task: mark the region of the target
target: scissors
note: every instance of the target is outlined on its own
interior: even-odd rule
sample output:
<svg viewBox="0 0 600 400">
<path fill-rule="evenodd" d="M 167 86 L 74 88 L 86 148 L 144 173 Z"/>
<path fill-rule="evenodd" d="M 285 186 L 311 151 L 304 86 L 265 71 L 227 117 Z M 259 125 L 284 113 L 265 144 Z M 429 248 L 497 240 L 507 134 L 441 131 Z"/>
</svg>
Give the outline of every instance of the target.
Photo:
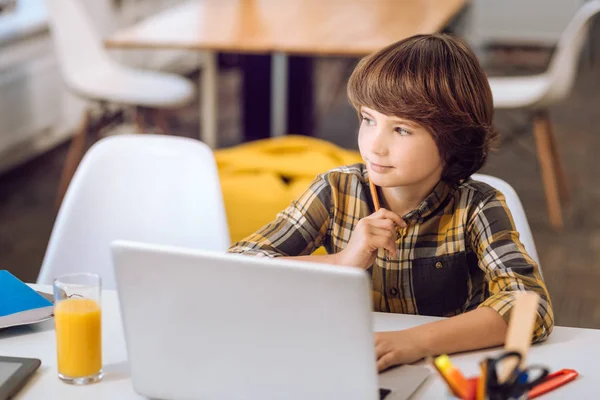
<svg viewBox="0 0 600 400">
<path fill-rule="evenodd" d="M 485 386 L 487 387 L 487 392 L 489 400 L 501 400 L 527 398 L 528 391 L 543 381 L 548 376 L 549 371 L 546 367 L 533 365 L 523 369 L 519 368 L 521 362 L 522 356 L 519 352 L 512 351 L 501 354 L 498 358 L 487 358 L 482 362 L 486 363 L 487 370 Z M 515 366 L 507 378 L 504 382 L 499 382 L 498 377 L 498 368 L 501 363 L 510 358 L 515 358 Z"/>
</svg>

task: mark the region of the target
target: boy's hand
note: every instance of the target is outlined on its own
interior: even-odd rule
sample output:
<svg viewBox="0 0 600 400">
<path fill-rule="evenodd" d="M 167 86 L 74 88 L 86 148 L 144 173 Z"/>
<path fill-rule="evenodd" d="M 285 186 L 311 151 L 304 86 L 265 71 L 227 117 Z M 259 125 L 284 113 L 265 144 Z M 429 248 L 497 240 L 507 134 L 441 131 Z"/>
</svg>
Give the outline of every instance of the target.
<svg viewBox="0 0 600 400">
<path fill-rule="evenodd" d="M 397 256 L 397 247 L 395 242 L 397 238 L 397 227 L 402 228 L 406 225 L 405 221 L 397 214 L 391 211 L 381 208 L 380 210 L 367 217 L 361 219 L 352 233 L 348 245 L 338 255 L 338 264 L 342 265 L 359 267 L 365 269 L 369 268 L 375 260 L 376 253 L 379 248 L 385 249 L 393 256 Z"/>
<path fill-rule="evenodd" d="M 407 364 L 413 363 L 425 357 L 425 353 L 421 349 L 419 338 L 409 331 L 391 331 L 389 332 L 379 332 L 375 334 L 375 349 L 377 360 L 377 366 L 379 372 L 396 365 Z"/>
</svg>

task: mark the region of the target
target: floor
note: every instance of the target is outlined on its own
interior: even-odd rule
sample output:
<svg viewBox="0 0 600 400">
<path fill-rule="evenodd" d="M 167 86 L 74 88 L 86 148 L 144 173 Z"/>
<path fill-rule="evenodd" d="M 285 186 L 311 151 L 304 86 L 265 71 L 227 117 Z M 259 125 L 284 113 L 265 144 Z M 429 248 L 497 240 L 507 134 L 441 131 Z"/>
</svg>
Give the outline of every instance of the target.
<svg viewBox="0 0 600 400">
<path fill-rule="evenodd" d="M 532 136 L 529 116 L 523 112 L 497 112 L 495 124 L 505 139 L 498 151 L 493 154 L 483 172 L 505 179 L 518 191 L 527 212 L 541 259 L 541 263 L 554 305 L 557 325 L 600 328 L 600 296 L 597 291 L 600 281 L 600 213 L 596 210 L 600 203 L 600 167 L 595 149 L 600 149 L 600 136 L 596 133 L 600 124 L 600 63 L 595 62 L 593 55 L 598 53 L 598 49 L 588 48 L 583 56 L 574 92 L 567 101 L 552 108 L 551 115 L 561 152 L 573 190 L 573 202 L 565 211 L 566 227 L 562 233 L 553 232 L 547 220 L 545 201 Z M 68 143 L 0 176 L 0 268 L 7 269 L 26 281 L 35 281 L 41 263 L 56 214 L 54 203 L 55 191 Z M 344 82 L 355 61 L 338 58 L 322 58 L 316 64 L 316 105 L 315 109 L 316 135 L 348 148 L 355 148 L 356 116 L 346 101 Z M 239 140 L 240 107 L 237 101 L 240 79 L 235 69 L 229 69 L 220 75 L 220 105 L 219 126 L 223 146 L 235 145 Z M 523 69 L 531 72 L 542 67 L 548 59 L 547 53 L 520 56 L 496 51 L 486 65 L 490 74 L 519 72 L 518 66 L 532 60 L 537 60 Z M 173 131 L 180 135 L 194 136 L 198 130 L 197 103 L 179 112 Z"/>
</svg>

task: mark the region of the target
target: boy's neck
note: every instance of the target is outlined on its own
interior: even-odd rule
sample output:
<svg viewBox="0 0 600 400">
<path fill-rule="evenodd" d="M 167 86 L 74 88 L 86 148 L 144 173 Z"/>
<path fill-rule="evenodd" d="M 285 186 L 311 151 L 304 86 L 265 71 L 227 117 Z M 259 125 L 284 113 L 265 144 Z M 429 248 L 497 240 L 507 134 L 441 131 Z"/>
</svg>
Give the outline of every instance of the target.
<svg viewBox="0 0 600 400">
<path fill-rule="evenodd" d="M 422 202 L 433 190 L 441 178 L 435 175 L 430 178 L 413 185 L 408 186 L 390 187 L 380 187 L 383 202 L 382 206 L 402 216 L 417 208 Z"/>
</svg>

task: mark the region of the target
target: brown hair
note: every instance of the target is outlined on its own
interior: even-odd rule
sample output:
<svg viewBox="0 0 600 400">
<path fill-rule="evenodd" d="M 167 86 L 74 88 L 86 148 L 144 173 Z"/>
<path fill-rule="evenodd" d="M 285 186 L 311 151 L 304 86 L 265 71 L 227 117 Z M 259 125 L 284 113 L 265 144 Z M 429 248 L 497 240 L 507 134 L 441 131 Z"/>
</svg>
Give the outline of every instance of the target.
<svg viewBox="0 0 600 400">
<path fill-rule="evenodd" d="M 448 34 L 416 35 L 400 41 L 362 59 L 353 72 L 349 80 L 347 89 L 349 100 L 360 115 L 360 106 L 366 106 L 384 114 L 414 121 L 422 125 L 430 131 L 436 143 L 444 164 L 442 179 L 453 184 L 467 178 L 483 166 L 491 147 L 497 139 L 497 133 L 492 129 L 493 101 L 489 83 L 475 55 L 461 40 Z"/>
</svg>

